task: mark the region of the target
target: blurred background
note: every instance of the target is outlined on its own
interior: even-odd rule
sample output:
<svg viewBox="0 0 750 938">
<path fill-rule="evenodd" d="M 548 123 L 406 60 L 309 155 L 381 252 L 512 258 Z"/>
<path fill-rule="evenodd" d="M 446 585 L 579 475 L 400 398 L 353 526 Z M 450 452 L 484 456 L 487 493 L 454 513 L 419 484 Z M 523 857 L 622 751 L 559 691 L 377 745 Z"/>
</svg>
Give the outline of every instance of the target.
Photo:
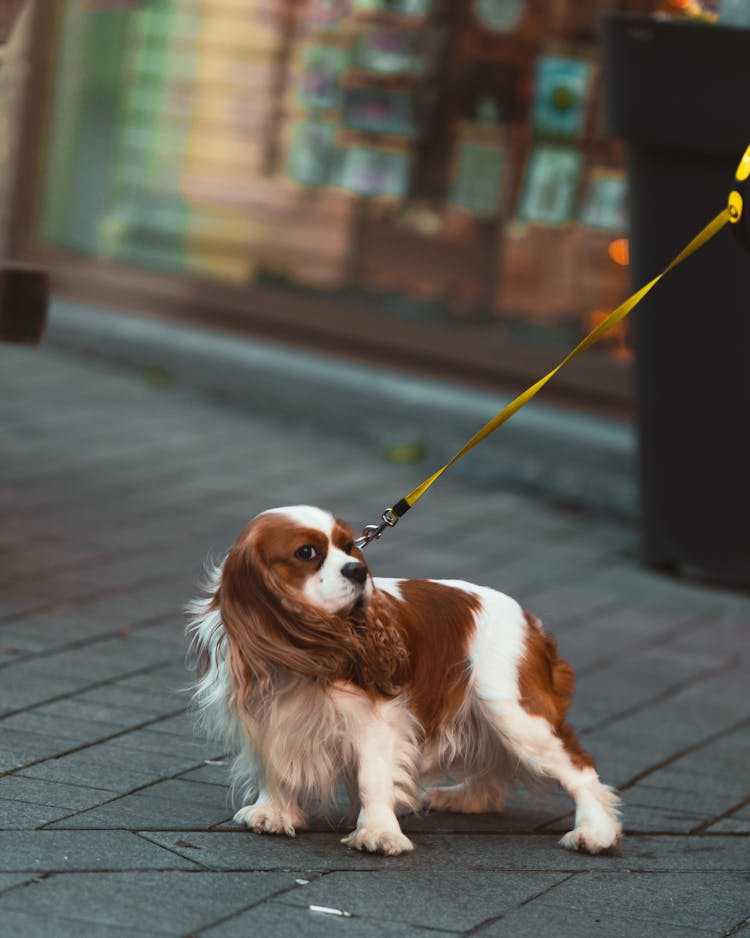
<svg viewBox="0 0 750 938">
<path fill-rule="evenodd" d="M 115 310 L 245 338 L 266 369 L 251 365 L 259 391 L 240 379 L 242 406 L 296 414 L 301 404 L 300 367 L 333 373 L 339 364 L 389 365 L 390 371 L 363 372 L 359 389 L 333 390 L 316 417 L 325 430 L 373 420 L 376 388 L 389 387 L 388 450 L 441 464 L 498 406 L 496 398 L 465 408 L 463 390 L 515 393 L 540 378 L 636 287 L 650 280 L 725 203 L 736 165 L 750 139 L 741 89 L 750 81 L 750 4 L 745 0 L 42 0 L 0 0 L 0 161 L 0 337 L 9 335 L 36 302 L 38 339 L 42 324 L 39 270 L 52 286 L 57 341 L 66 327 L 61 298 L 90 310 L 75 342 L 104 356 L 101 328 Z M 530 407 L 485 460 L 489 477 L 632 517 L 637 474 L 645 560 L 655 567 L 750 584 L 748 459 L 740 438 L 750 400 L 745 354 L 750 338 L 748 253 L 725 232 L 672 275 L 625 321 L 555 377 L 543 399 L 559 408 L 541 416 Z M 185 364 L 174 328 L 162 344 L 162 372 L 224 375 L 227 362 Z M 280 375 L 264 338 L 313 356 Z M 397 376 L 440 379 L 444 398 L 428 383 L 404 393 Z M 123 360 L 127 327 L 114 325 L 115 360 Z M 365 396 L 343 417 L 335 408 L 353 393 Z M 420 395 L 432 404 L 429 421 L 414 405 Z M 448 432 L 448 409 L 463 422 Z M 226 396 L 229 381 L 210 388 Z M 322 401 L 317 377 L 309 391 Z"/>
<path fill-rule="evenodd" d="M 54 271 L 55 290 L 82 298 L 239 329 L 452 377 L 511 387 L 535 378 L 626 296 L 628 289 L 627 191 L 624 148 L 604 130 L 600 15 L 619 11 L 670 16 L 711 15 L 712 7 L 687 0 L 45 0 L 34 9 L 20 0 L 3 0 L 1 25 L 6 44 L 2 83 L 4 257 L 41 263 Z M 552 394 L 615 413 L 629 412 L 631 352 L 625 324 L 557 378 Z M 18 90 L 30 66 L 30 90 L 23 103 Z"/>
</svg>

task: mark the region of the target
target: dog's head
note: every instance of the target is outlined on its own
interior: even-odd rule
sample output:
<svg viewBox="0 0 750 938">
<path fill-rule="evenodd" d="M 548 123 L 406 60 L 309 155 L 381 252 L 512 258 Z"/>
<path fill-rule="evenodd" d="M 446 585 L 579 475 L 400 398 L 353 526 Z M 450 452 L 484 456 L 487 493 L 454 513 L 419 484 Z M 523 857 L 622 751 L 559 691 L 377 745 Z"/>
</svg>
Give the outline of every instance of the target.
<svg viewBox="0 0 750 938">
<path fill-rule="evenodd" d="M 395 666 L 393 656 L 404 660 L 405 652 L 397 629 L 374 590 L 372 578 L 349 528 L 328 512 L 307 505 L 267 510 L 253 519 L 243 531 L 224 562 L 219 588 L 215 598 L 228 641 L 228 664 L 244 686 L 252 679 L 264 683 L 281 670 L 320 680 L 348 679 L 366 682 L 363 675 L 393 673 Z M 375 680 L 379 690 L 391 685 L 390 680 Z M 386 632 L 393 641 L 381 641 Z"/>
<path fill-rule="evenodd" d="M 261 579 L 265 589 L 277 597 L 285 596 L 332 616 L 349 614 L 354 607 L 365 608 L 372 594 L 372 581 L 361 553 L 355 546 L 352 531 L 344 524 L 325 511 L 307 505 L 268 510 L 252 520 L 238 540 L 230 555 L 232 565 L 236 559 L 245 569 L 251 568 Z"/>
</svg>

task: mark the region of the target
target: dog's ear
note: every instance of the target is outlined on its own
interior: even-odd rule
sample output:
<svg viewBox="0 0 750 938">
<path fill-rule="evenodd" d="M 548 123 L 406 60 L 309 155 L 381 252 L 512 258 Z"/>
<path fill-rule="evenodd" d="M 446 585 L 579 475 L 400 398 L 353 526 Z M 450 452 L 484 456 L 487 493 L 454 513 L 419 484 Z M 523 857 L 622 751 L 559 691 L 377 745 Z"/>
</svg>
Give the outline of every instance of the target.
<svg viewBox="0 0 750 938">
<path fill-rule="evenodd" d="M 329 614 L 304 600 L 270 569 L 251 538 L 246 538 L 233 547 L 225 562 L 218 597 L 220 613 L 228 644 L 228 663 L 236 692 L 246 700 L 254 682 L 267 687 L 275 673 L 282 670 L 323 682 L 345 677 L 349 673 L 351 660 L 359 655 L 359 637 L 348 619 Z"/>
<path fill-rule="evenodd" d="M 383 695 L 393 697 L 399 693 L 408 677 L 409 657 L 404 632 L 399 622 L 392 600 L 385 594 L 376 589 L 367 608 L 363 622 L 356 628 L 360 644 L 351 677 L 354 682 L 366 689 L 373 688 Z"/>
<path fill-rule="evenodd" d="M 190 602 L 186 608 L 189 619 L 186 633 L 189 640 L 189 644 L 186 662 L 195 672 L 198 681 L 204 678 L 220 651 L 223 641 L 222 637 L 223 633 L 218 601 L 218 594 L 221 572 L 221 567 L 212 564 L 207 570 L 207 579 L 202 590 L 202 595 Z"/>
</svg>

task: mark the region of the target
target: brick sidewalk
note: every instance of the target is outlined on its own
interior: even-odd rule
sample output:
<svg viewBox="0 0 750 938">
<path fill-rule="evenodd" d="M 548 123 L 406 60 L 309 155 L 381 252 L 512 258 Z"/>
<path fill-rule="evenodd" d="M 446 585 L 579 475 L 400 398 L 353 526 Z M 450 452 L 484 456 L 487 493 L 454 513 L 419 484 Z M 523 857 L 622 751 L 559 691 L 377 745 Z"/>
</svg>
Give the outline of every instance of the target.
<svg viewBox="0 0 750 938">
<path fill-rule="evenodd" d="M 555 845 L 571 805 L 561 794 L 515 798 L 502 816 L 428 816 L 404 821 L 417 846 L 411 855 L 391 859 L 348 853 L 325 822 L 293 841 L 255 837 L 232 826 L 223 753 L 194 735 L 179 689 L 186 684 L 182 612 L 208 552 L 221 555 L 250 515 L 269 506 L 304 501 L 328 506 L 357 526 L 371 520 L 432 468 L 389 466 L 374 452 L 260 415 L 252 400 L 244 413 L 185 390 L 150 386 L 137 372 L 113 371 L 51 350 L 0 348 L 0 728 L 0 934 L 17 936 L 288 935 L 398 936 L 437 933 L 492 935 L 728 935 L 747 930 L 750 902 L 748 599 L 660 578 L 638 568 L 635 531 L 594 516 L 568 512 L 505 491 L 470 489 L 448 476 L 367 558 L 377 575 L 452 576 L 482 582 L 513 594 L 544 620 L 579 673 L 573 717 L 605 780 L 623 789 L 627 837 L 619 858 L 570 855 Z M 350 910 L 351 920 L 310 913 L 310 903 Z"/>
</svg>

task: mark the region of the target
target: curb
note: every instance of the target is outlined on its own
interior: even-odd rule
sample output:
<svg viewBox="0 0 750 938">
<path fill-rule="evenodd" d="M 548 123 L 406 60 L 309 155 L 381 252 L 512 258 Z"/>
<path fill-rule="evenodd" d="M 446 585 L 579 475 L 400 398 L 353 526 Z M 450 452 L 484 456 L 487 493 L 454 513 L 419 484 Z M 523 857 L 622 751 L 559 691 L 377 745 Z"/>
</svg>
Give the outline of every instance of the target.
<svg viewBox="0 0 750 938">
<path fill-rule="evenodd" d="M 47 345 L 135 369 L 160 368 L 177 384 L 219 396 L 253 415 L 281 419 L 365 444 L 382 456 L 390 447 L 415 447 L 424 452 L 425 474 L 447 461 L 509 398 L 457 384 L 410 376 L 378 367 L 351 363 L 316 353 L 299 351 L 250 337 L 246 338 L 191 325 L 155 320 L 56 298 L 51 302 L 49 323 L 43 340 Z M 532 403 L 519 412 L 496 437 L 490 438 L 452 469 L 451 475 L 479 484 L 496 485 L 585 509 L 632 520 L 636 515 L 634 428 L 608 419 L 559 407 Z M 300 408 L 300 402 L 315 400 L 315 407 Z"/>
</svg>

